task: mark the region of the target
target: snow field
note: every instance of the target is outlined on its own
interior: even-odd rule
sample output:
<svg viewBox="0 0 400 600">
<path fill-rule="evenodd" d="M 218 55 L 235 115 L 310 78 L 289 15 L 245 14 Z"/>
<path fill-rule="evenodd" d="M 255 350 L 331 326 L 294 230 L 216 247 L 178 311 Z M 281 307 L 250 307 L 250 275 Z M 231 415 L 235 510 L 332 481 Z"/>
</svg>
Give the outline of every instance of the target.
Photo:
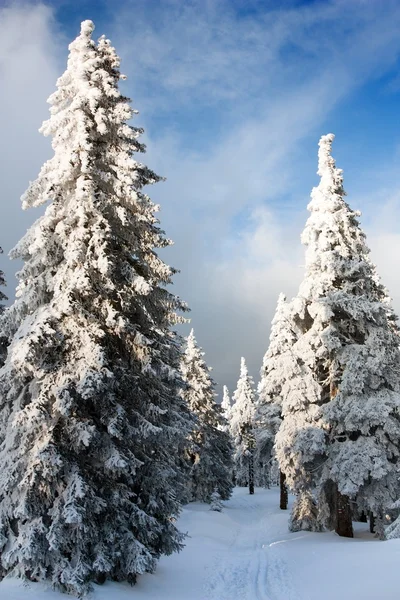
<svg viewBox="0 0 400 600">
<path fill-rule="evenodd" d="M 209 506 L 201 503 L 192 503 L 185 508 L 179 521 L 179 528 L 189 534 L 185 549 L 180 553 L 161 559 L 155 574 L 140 577 L 136 586 L 109 583 L 95 587 L 90 600 L 398 600 L 400 552 L 400 540 L 380 542 L 369 533 L 367 524 L 355 524 L 355 539 L 340 538 L 333 533 L 289 533 L 287 529 L 288 511 L 280 511 L 278 507 L 278 490 L 256 489 L 255 496 L 250 496 L 245 488 L 236 488 L 231 500 L 226 502 L 222 513 L 210 511 Z M 40 584 L 25 585 L 18 580 L 8 579 L 0 583 L 0 600 L 67 600 L 65 595 L 46 589 Z"/>
</svg>

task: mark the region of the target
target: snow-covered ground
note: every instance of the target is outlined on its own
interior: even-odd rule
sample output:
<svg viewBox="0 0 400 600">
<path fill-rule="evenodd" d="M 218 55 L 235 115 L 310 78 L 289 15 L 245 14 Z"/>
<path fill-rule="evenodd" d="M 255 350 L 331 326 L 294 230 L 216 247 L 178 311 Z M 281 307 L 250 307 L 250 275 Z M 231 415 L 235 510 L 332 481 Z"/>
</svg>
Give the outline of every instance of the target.
<svg viewBox="0 0 400 600">
<path fill-rule="evenodd" d="M 256 489 L 255 496 L 249 496 L 246 489 L 237 489 L 222 513 L 212 512 L 206 504 L 194 503 L 185 508 L 180 519 L 180 528 L 190 533 L 185 549 L 179 554 L 161 559 L 156 574 L 142 576 L 136 586 L 109 584 L 95 588 L 92 600 L 398 600 L 400 587 L 400 540 L 381 542 L 374 539 L 369 533 L 365 524 L 356 524 L 356 537 L 352 540 L 340 538 L 334 534 L 287 533 L 287 513 L 278 509 L 278 491 Z M 26 586 L 15 580 L 4 580 L 0 585 L 0 600 L 65 600 L 66 596 L 43 588 L 37 584 Z"/>
</svg>

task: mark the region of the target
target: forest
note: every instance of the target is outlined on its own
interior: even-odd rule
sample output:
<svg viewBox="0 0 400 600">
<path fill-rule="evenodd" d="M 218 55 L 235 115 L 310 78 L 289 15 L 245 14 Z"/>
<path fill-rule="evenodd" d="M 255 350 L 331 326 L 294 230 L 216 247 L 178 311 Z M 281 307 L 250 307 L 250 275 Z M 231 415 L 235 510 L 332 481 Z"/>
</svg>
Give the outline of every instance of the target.
<svg viewBox="0 0 400 600">
<path fill-rule="evenodd" d="M 119 598 L 113 584 L 121 584 L 121 597 L 188 600 L 223 598 L 286 599 L 317 598 L 296 587 L 282 566 L 284 559 L 261 552 L 300 532 L 322 553 L 322 540 L 339 540 L 343 558 L 363 538 L 386 559 L 400 537 L 400 331 L 392 301 L 373 261 L 359 215 L 347 202 L 342 172 L 332 155 L 333 133 L 321 135 L 315 158 L 319 183 L 312 189 L 307 218 L 301 237 L 305 255 L 300 287 L 292 299 L 280 293 L 256 384 L 242 356 L 235 390 L 224 385 L 221 395 L 199 342 L 201 329 L 184 337 L 180 327 L 191 320 L 194 311 L 170 289 L 178 270 L 166 263 L 164 250 L 172 244 L 158 216 L 160 208 L 147 194 L 164 179 L 141 161 L 146 150 L 139 116 L 121 89 L 120 57 L 106 36 L 95 37 L 93 21 L 84 20 L 78 37 L 69 45 L 68 64 L 49 99 L 50 117 L 41 125 L 40 133 L 51 138 L 52 154 L 22 196 L 23 209 L 43 207 L 43 212 L 9 254 L 21 264 L 15 300 L 6 298 L 5 266 L 0 275 L 0 451 L 0 592 L 19 600 L 16 579 L 80 598 L 106 589 L 108 598 Z M 214 535 L 213 518 L 222 540 L 236 531 L 225 557 L 218 549 L 218 568 L 214 565 L 201 592 L 146 591 L 146 575 L 174 569 L 174 556 L 188 556 L 180 568 L 202 561 L 208 545 L 198 555 L 184 524 Z M 391 600 L 394 588 L 381 598 Z M 179 570 L 183 591 L 187 583 Z M 253 549 L 248 555 L 246 538 Z"/>
</svg>

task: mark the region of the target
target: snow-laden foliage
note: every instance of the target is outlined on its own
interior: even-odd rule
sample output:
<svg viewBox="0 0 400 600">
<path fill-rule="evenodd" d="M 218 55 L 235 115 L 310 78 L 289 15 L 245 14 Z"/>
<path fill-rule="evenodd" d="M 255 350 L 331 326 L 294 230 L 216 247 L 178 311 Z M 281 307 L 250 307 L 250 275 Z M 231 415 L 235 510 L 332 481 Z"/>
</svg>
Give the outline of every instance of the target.
<svg viewBox="0 0 400 600">
<path fill-rule="evenodd" d="M 221 512 L 223 508 L 223 505 L 221 497 L 218 491 L 216 490 L 215 489 L 211 496 L 210 509 L 210 510 L 218 512 Z"/>
<path fill-rule="evenodd" d="M 265 398 L 264 404 L 268 410 L 270 399 L 275 397 L 275 405 L 271 406 L 270 411 L 279 411 L 280 424 L 276 433 L 274 449 L 281 470 L 285 475 L 285 482 L 297 496 L 297 502 L 294 504 L 290 521 L 290 529 L 297 530 L 306 527 L 315 529 L 313 516 L 305 513 L 307 506 L 312 506 L 304 500 L 310 496 L 315 479 L 312 475 L 320 457 L 319 447 L 321 443 L 324 451 L 324 435 L 320 428 L 314 427 L 318 421 L 318 411 L 317 404 L 319 400 L 311 370 L 306 366 L 297 349 L 302 333 L 297 319 L 296 309 L 297 299 L 287 304 L 281 296 L 278 303 L 277 312 L 271 332 L 270 360 L 265 362 L 269 370 L 265 371 L 264 381 L 261 380 L 261 399 Z M 299 523 L 296 519 L 301 516 Z"/>
<path fill-rule="evenodd" d="M 281 470 L 285 473 L 287 485 L 297 494 L 314 486 L 316 480 L 320 475 L 319 469 L 321 461 L 325 459 L 325 434 L 321 424 L 319 387 L 313 376 L 312 371 L 301 357 L 301 348 L 302 340 L 299 334 L 299 338 L 283 356 L 285 360 L 281 375 L 282 379 L 281 394 L 281 411 L 282 421 L 275 439 L 275 451 Z M 287 314 L 292 319 L 295 312 L 296 302 L 293 302 Z M 292 323 L 296 337 L 299 333 L 296 329 L 296 324 L 293 319 Z"/>
<path fill-rule="evenodd" d="M 230 427 L 231 412 L 232 406 L 228 388 L 225 384 L 223 387 L 223 396 L 222 400 L 221 405 L 222 414 L 225 420 L 225 422 L 222 426 L 225 431 L 229 431 Z"/>
<path fill-rule="evenodd" d="M 3 335 L 0 330 L 0 367 L 3 365 L 6 357 L 7 345 L 7 337 Z M 5 295 L 0 288 L 0 317 L 2 315 L 5 309 L 3 302 L 9 298 Z M 0 271 L 0 287 L 2 287 L 6 285 L 4 273 L 1 269 Z M 2 249 L 0 246 L 0 254 L 4 254 Z"/>
<path fill-rule="evenodd" d="M 255 413 L 255 427 L 257 476 L 259 485 L 269 485 L 271 467 L 274 459 L 274 447 L 275 437 L 281 424 L 281 410 L 282 398 L 281 398 L 283 379 L 289 372 L 292 364 L 291 347 L 296 339 L 289 316 L 289 309 L 284 294 L 279 295 L 276 311 L 272 321 L 269 347 L 264 357 L 260 373 L 260 381 L 258 387 L 258 394 Z"/>
<path fill-rule="evenodd" d="M 237 387 L 233 396 L 233 405 L 231 411 L 230 430 L 232 438 L 234 442 L 235 453 L 234 457 L 235 465 L 235 472 L 236 484 L 240 486 L 246 486 L 249 482 L 249 472 L 250 464 L 254 458 L 255 446 L 254 420 L 255 416 L 255 397 L 253 379 L 248 373 L 245 360 L 242 356 L 241 363 L 240 376 L 237 383 Z"/>
<path fill-rule="evenodd" d="M 71 45 L 67 68 L 57 83 L 57 91 L 49 98 L 51 116 L 40 131 L 51 136 L 54 153 L 22 198 L 25 209 L 50 202 L 45 212 L 15 248 L 12 257 L 22 259 L 16 303 L 5 313 L 3 325 L 12 338 L 6 363 L 0 373 L 1 422 L 0 475 L 0 539 L 2 572 L 35 580 L 49 579 L 56 587 L 78 595 L 87 591 L 92 580 L 135 580 L 137 574 L 154 570 L 158 556 L 180 549 L 183 537 L 174 524 L 185 482 L 177 465 L 185 446 L 191 418 L 179 391 L 183 384 L 180 374 L 180 341 L 170 328 L 177 322 L 176 312 L 186 307 L 165 288 L 175 271 L 161 260 L 155 250 L 170 245 L 154 216 L 157 209 L 142 188 L 160 178 L 133 157 L 145 149 L 138 139 L 142 130 L 126 124 L 135 112 L 119 90 L 119 59 L 109 41 L 102 37 L 97 44 L 91 39 L 93 23 L 85 20 L 78 37 Z"/>
<path fill-rule="evenodd" d="M 289 531 L 295 532 L 303 530 L 310 531 L 321 531 L 322 527 L 318 520 L 318 508 L 312 494 L 309 490 L 303 492 L 298 494 L 294 502 L 289 522 Z"/>
<path fill-rule="evenodd" d="M 233 451 L 229 434 L 226 430 L 226 422 L 222 414 L 220 406 L 215 402 L 215 384 L 210 375 L 210 369 L 204 361 L 204 352 L 197 344 L 193 329 L 187 339 L 186 350 L 183 357 L 181 369 L 183 378 L 187 385 L 183 393 L 188 406 L 196 418 L 196 424 L 190 436 L 190 446 L 188 450 L 189 459 L 191 464 L 191 499 L 210 502 L 212 493 L 216 490 L 223 500 L 227 500 L 231 494 L 233 485 L 232 480 L 232 457 Z"/>
<path fill-rule="evenodd" d="M 369 250 L 358 221 L 359 213 L 352 211 L 344 199 L 342 171 L 336 167 L 330 151 L 334 135 L 330 134 L 320 139 L 318 174 L 321 178 L 320 184 L 313 191 L 308 209 L 311 213 L 301 239 L 306 246 L 306 272 L 297 297 L 292 303 L 293 321 L 301 332 L 293 348 L 296 366 L 296 375 L 282 393 L 283 425 L 277 437 L 279 459 L 291 485 L 296 481 L 295 465 L 299 467 L 304 481 L 296 488 L 306 490 L 308 485 L 337 486 L 341 494 L 356 500 L 360 509 L 369 510 L 378 515 L 393 499 L 398 488 L 397 475 L 400 443 L 399 396 L 400 360 L 395 320 L 387 295 L 369 258 Z"/>
</svg>

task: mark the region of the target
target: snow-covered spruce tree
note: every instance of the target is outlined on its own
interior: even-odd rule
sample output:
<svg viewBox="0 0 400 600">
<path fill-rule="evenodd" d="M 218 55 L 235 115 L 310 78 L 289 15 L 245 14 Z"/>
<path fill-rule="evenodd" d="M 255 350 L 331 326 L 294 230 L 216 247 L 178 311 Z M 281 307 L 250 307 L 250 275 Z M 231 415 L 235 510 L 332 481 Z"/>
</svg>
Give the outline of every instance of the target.
<svg viewBox="0 0 400 600">
<path fill-rule="evenodd" d="M 183 378 L 187 385 L 183 393 L 185 399 L 190 410 L 195 416 L 197 421 L 190 436 L 190 446 L 188 450 L 189 459 L 191 464 L 191 500 L 210 502 L 212 493 L 217 490 L 223 500 L 229 499 L 232 491 L 233 450 L 229 434 L 225 429 L 226 424 L 219 405 L 215 401 L 215 384 L 210 375 L 210 370 L 203 358 L 204 352 L 197 344 L 193 329 L 187 339 L 186 350 L 183 357 L 181 367 Z"/>
<path fill-rule="evenodd" d="M 234 442 L 235 452 L 235 477 L 237 486 L 249 486 L 249 493 L 254 494 L 254 457 L 256 444 L 255 439 L 254 427 L 255 407 L 255 396 L 253 386 L 253 379 L 248 373 L 247 367 L 244 359 L 242 356 L 240 375 L 233 397 L 234 404 L 232 405 L 230 426 L 232 438 Z"/>
<path fill-rule="evenodd" d="M 264 358 L 258 392 L 258 398 L 256 414 L 256 430 L 257 452 L 263 464 L 268 463 L 275 452 L 275 440 L 279 430 L 281 435 L 277 437 L 276 451 L 281 469 L 280 476 L 280 509 L 287 509 L 288 501 L 288 484 L 296 495 L 289 526 L 292 531 L 301 529 L 318 530 L 319 527 L 315 519 L 316 510 L 310 491 L 310 479 L 308 473 L 302 469 L 297 459 L 298 455 L 292 434 L 298 418 L 297 409 L 301 400 L 304 381 L 304 374 L 294 353 L 293 348 L 300 333 L 293 317 L 292 305 L 286 302 L 285 296 L 281 294 L 278 299 L 276 311 L 271 328 L 270 345 Z M 288 421 L 282 424 L 282 407 L 283 395 L 285 399 L 284 411 Z M 311 510 L 307 514 L 307 507 Z"/>
<path fill-rule="evenodd" d="M 299 492 L 294 501 L 289 522 L 289 530 L 293 532 L 302 531 L 321 531 L 322 528 L 318 520 L 318 508 L 312 493 L 309 489 Z"/>
<path fill-rule="evenodd" d="M 67 70 L 57 81 L 57 91 L 50 97 L 51 117 L 42 127 L 43 134 L 52 136 L 54 155 L 45 165 L 22 199 L 25 208 L 51 203 L 12 253 L 23 260 L 16 303 L 5 313 L 4 325 L 12 337 L 6 364 L 0 372 L 1 423 L 0 474 L 0 556 L 2 573 L 37 580 L 49 580 L 56 587 L 79 596 L 89 590 L 91 581 L 118 580 L 134 582 L 138 574 L 155 569 L 157 557 L 180 549 L 183 537 L 174 524 L 185 482 L 177 466 L 192 420 L 180 393 L 180 340 L 170 330 L 184 304 L 166 289 L 174 271 L 159 258 L 155 250 L 169 245 L 154 214 L 157 209 L 142 189 L 160 178 L 133 157 L 145 149 L 138 141 L 141 130 L 126 124 L 134 112 L 119 90 L 119 59 L 109 41 L 102 37 L 97 46 L 91 39 L 93 23 L 84 21 L 78 38 L 71 44 Z"/>
<path fill-rule="evenodd" d="M 398 488 L 397 476 L 400 444 L 399 397 L 400 360 L 395 320 L 387 295 L 369 258 L 369 250 L 357 218 L 359 214 L 350 209 L 344 198 L 342 171 L 337 169 L 330 152 L 334 136 L 330 134 L 320 139 L 318 174 L 322 177 L 319 186 L 313 190 L 309 209 L 311 213 L 302 237 L 303 244 L 307 245 L 305 278 L 294 303 L 295 321 L 303 332 L 293 348 L 298 367 L 304 373 L 297 379 L 305 384 L 299 399 L 299 409 L 291 424 L 292 446 L 303 469 L 314 483 L 317 479 L 322 491 L 321 501 L 329 524 L 334 524 L 339 535 L 352 536 L 350 499 L 356 501 L 359 510 L 370 511 L 379 518 L 384 510 L 395 498 Z M 284 411 L 290 396 L 283 399 L 284 428 L 289 422 Z M 282 440 L 291 432 L 282 430 Z"/>
<path fill-rule="evenodd" d="M 257 466 L 257 470 L 260 485 L 269 487 L 271 467 L 274 457 L 274 447 L 275 437 L 282 421 L 281 410 L 281 391 L 284 377 L 288 371 L 288 362 L 291 366 L 291 356 L 288 351 L 295 341 L 295 335 L 288 314 L 288 306 L 284 295 L 280 294 L 278 300 L 275 314 L 271 326 L 270 343 L 264 358 L 260 373 L 260 378 L 255 414 L 255 427 L 256 449 L 255 458 Z"/>
<path fill-rule="evenodd" d="M 222 427 L 225 431 L 229 431 L 230 427 L 229 425 L 231 417 L 231 412 L 232 406 L 228 388 L 225 384 L 223 387 L 223 398 L 221 404 L 222 415 L 223 415 L 225 421 Z"/>
<path fill-rule="evenodd" d="M 325 433 L 321 425 L 319 387 L 310 368 L 306 365 L 296 346 L 300 343 L 302 331 L 300 327 L 296 308 L 298 303 L 296 299 L 288 305 L 286 312 L 286 327 L 293 337 L 280 356 L 280 369 L 276 371 L 279 378 L 282 422 L 276 434 L 274 448 L 281 472 L 281 508 L 287 508 L 287 492 L 283 484 L 288 485 L 296 497 L 289 524 L 291 530 L 305 529 L 315 531 L 320 530 L 320 524 L 314 519 L 316 512 L 312 497 L 312 492 L 318 483 L 320 474 L 319 467 L 325 455 Z M 307 506 L 311 509 L 307 517 L 306 510 Z"/>
<path fill-rule="evenodd" d="M 6 357 L 7 347 L 7 337 L 0 332 L 0 367 L 3 366 Z M 6 295 L 0 290 L 0 317 L 3 313 L 5 308 L 4 307 L 3 302 L 8 299 Z M 3 271 L 0 270 L 0 288 L 6 285 L 5 279 Z M 0 254 L 4 254 L 2 249 L 0 246 Z"/>
<path fill-rule="evenodd" d="M 219 492 L 215 489 L 211 496 L 210 506 L 210 510 L 218 512 L 221 512 L 223 508 L 223 504 Z"/>
</svg>

